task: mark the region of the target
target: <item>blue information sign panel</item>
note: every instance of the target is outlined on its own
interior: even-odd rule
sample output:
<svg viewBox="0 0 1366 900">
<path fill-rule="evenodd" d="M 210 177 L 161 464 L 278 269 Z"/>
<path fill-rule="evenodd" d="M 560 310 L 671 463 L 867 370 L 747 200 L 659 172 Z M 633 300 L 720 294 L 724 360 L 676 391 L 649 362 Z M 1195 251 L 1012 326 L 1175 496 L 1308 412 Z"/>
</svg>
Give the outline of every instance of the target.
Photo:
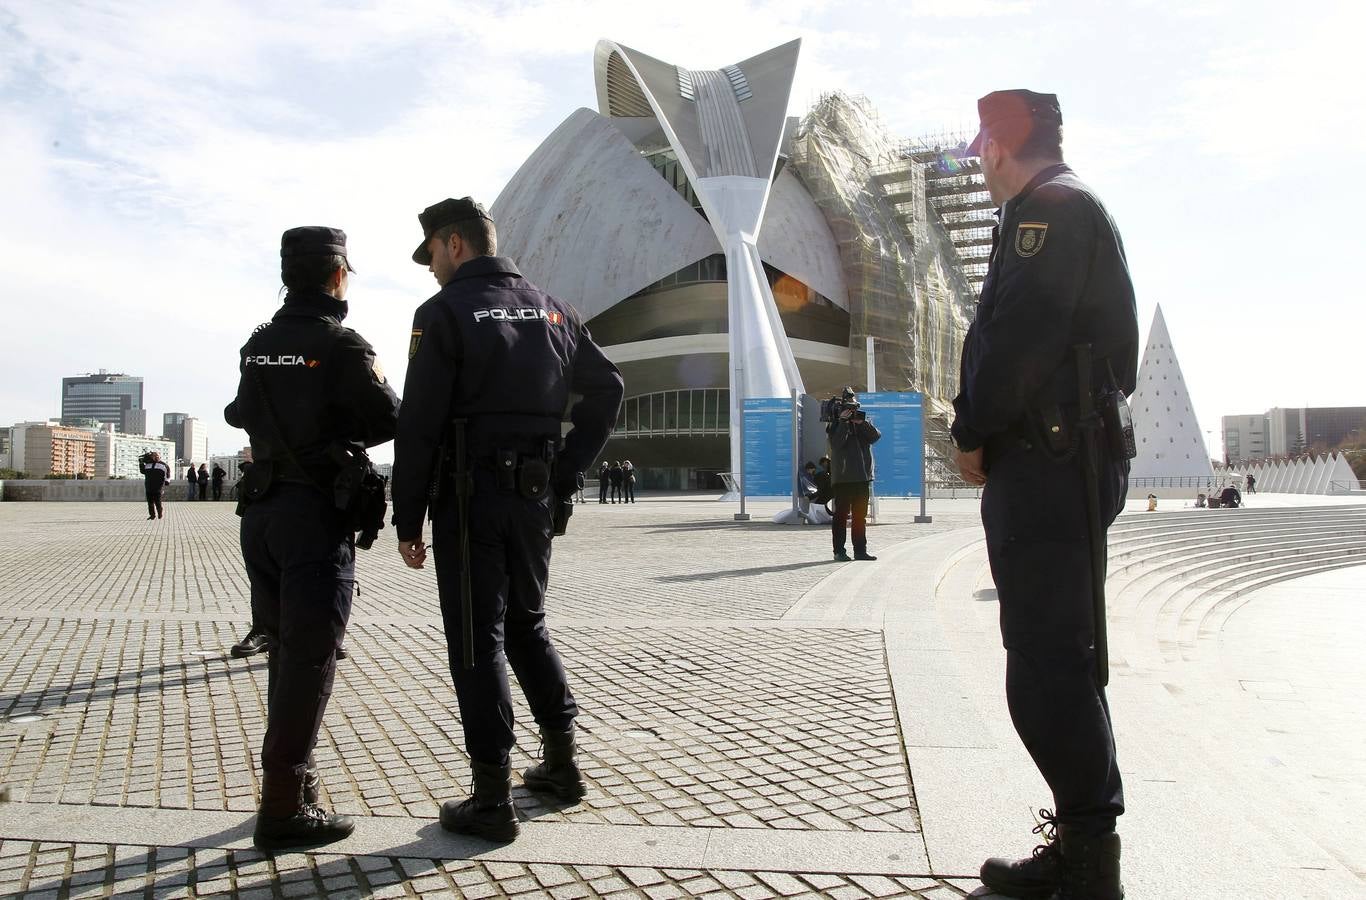
<svg viewBox="0 0 1366 900">
<path fill-rule="evenodd" d="M 860 403 L 883 436 L 872 448 L 875 464 L 874 490 L 879 497 L 920 497 L 922 490 L 924 444 L 923 395 L 917 392 L 876 392 L 857 395 Z"/>
<path fill-rule="evenodd" d="M 744 494 L 749 497 L 790 497 L 792 493 L 793 465 L 792 426 L 792 398 L 747 398 L 744 402 Z"/>
</svg>

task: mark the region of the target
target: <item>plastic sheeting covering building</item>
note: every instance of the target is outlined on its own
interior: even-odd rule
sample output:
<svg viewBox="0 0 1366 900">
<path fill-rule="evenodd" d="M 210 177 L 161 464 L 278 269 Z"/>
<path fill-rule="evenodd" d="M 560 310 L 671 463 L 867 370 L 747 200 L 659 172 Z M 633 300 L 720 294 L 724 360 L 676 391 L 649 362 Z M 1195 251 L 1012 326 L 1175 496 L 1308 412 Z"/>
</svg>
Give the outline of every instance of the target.
<svg viewBox="0 0 1366 900">
<path fill-rule="evenodd" d="M 965 276 L 949 234 L 925 196 L 925 163 L 903 155 L 878 125 L 875 112 L 865 98 L 833 93 L 822 96 L 802 120 L 791 146 L 789 162 L 821 210 L 837 243 L 847 291 L 853 383 L 867 384 L 866 337 L 874 338 L 876 381 L 879 390 L 922 390 L 934 404 L 946 409 L 958 388 L 959 362 L 963 340 L 975 311 L 976 292 Z"/>
</svg>

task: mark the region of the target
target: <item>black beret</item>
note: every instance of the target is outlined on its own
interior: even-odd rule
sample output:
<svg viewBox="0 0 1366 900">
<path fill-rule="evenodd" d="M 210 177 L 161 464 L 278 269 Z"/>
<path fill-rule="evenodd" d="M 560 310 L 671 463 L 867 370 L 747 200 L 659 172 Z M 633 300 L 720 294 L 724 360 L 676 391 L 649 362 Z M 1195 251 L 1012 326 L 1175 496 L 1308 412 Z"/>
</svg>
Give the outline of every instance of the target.
<svg viewBox="0 0 1366 900">
<path fill-rule="evenodd" d="M 989 127 L 1013 120 L 1024 121 L 1056 127 L 1062 125 L 1062 117 L 1058 100 L 1055 94 L 1044 94 L 1022 89 L 1012 89 L 993 92 L 979 99 L 978 106 L 980 125 L 978 134 L 964 152 L 964 156 L 979 156 L 985 139 L 985 130 Z"/>
<path fill-rule="evenodd" d="M 347 254 L 345 231 L 324 226 L 304 226 L 287 230 L 282 234 L 280 254 L 282 258 L 297 256 L 330 254 L 346 258 Z"/>
<path fill-rule="evenodd" d="M 492 221 L 484 206 L 468 196 L 458 199 L 448 198 L 426 208 L 418 217 L 424 233 L 423 241 L 414 252 L 412 256 L 413 261 L 423 266 L 431 264 L 431 256 L 427 248 L 427 243 L 435 232 L 446 226 L 457 222 L 480 218 Z"/>
</svg>

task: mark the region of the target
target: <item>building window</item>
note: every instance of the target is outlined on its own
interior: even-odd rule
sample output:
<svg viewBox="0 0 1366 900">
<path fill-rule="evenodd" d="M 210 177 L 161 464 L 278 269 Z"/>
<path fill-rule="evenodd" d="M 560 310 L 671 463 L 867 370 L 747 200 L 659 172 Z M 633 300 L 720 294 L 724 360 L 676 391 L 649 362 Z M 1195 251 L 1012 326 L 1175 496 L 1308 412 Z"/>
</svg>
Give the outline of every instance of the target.
<svg viewBox="0 0 1366 900">
<path fill-rule="evenodd" d="M 683 389 L 639 395 L 625 399 L 618 420 L 614 436 L 717 435 L 728 433 L 729 423 L 728 406 L 730 393 L 724 389 Z"/>
</svg>

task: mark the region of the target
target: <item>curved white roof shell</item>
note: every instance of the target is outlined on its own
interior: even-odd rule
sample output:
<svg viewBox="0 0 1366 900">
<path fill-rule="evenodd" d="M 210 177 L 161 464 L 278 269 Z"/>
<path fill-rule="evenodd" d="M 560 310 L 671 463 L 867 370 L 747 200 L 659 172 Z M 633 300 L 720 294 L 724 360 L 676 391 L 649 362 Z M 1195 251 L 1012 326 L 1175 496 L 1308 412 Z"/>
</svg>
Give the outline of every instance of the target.
<svg viewBox="0 0 1366 900">
<path fill-rule="evenodd" d="M 641 156 L 636 147 L 606 118 L 584 108 L 575 111 L 536 149 L 505 187 L 489 211 L 497 226 L 501 253 L 514 259 L 527 277 L 543 289 L 573 304 L 587 320 L 621 300 L 689 264 L 721 250 L 712 228 Z"/>
<path fill-rule="evenodd" d="M 829 299 L 838 307 L 848 310 L 848 295 L 836 243 L 823 215 L 798 176 L 785 168 L 774 181 L 758 240 L 758 250 L 763 260 L 806 284 Z"/>
</svg>

